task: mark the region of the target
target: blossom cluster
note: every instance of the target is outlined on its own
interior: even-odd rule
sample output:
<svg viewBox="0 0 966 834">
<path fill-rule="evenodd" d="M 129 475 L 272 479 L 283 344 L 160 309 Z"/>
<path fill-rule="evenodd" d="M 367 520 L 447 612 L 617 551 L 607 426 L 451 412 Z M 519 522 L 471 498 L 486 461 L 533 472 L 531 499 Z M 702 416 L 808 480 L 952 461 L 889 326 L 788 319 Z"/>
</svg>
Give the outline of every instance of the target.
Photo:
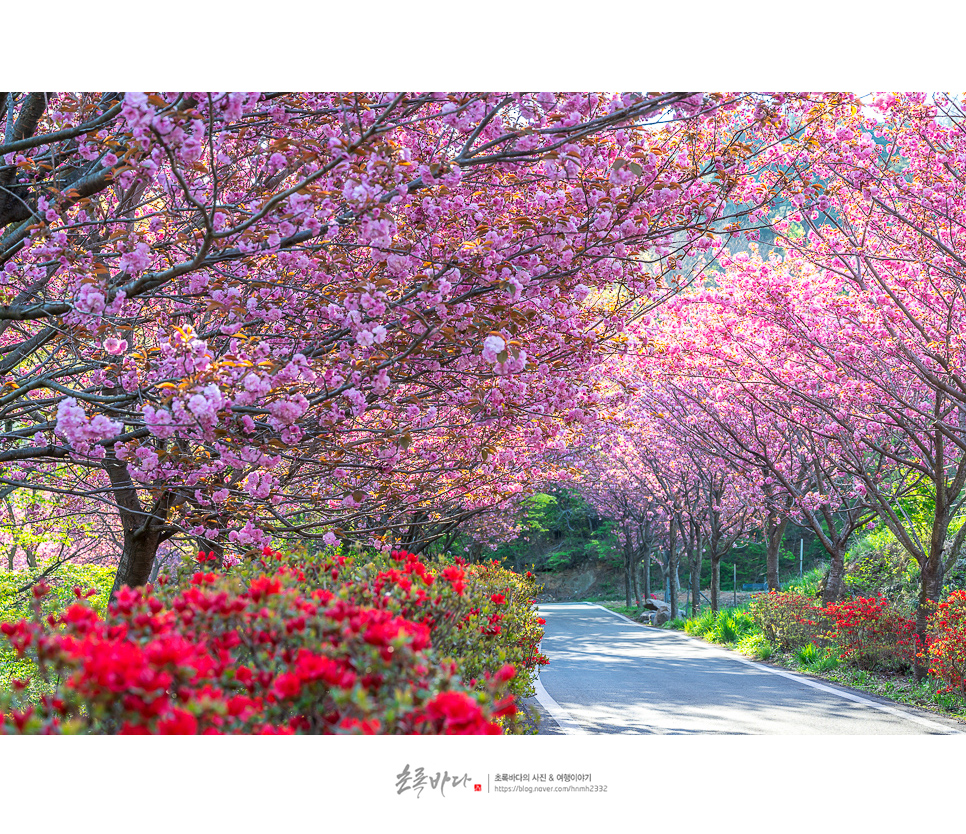
<svg viewBox="0 0 966 834">
<path fill-rule="evenodd" d="M 58 405 L 55 432 L 67 441 L 77 454 L 99 459 L 105 455 L 105 447 L 98 442 L 120 434 L 123 429 L 123 425 L 99 413 L 92 418 L 88 417 L 83 407 L 73 397 L 66 397 Z"/>
</svg>

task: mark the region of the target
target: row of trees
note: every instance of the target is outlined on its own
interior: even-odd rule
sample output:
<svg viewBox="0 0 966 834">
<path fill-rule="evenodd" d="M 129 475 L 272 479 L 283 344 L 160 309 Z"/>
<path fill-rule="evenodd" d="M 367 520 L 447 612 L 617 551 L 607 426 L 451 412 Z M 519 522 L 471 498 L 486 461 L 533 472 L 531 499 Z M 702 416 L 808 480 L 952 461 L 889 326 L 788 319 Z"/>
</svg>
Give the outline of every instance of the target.
<svg viewBox="0 0 966 834">
<path fill-rule="evenodd" d="M 964 115 L 953 99 L 906 95 L 877 97 L 873 106 L 835 113 L 807 142 L 790 188 L 788 213 L 770 224 L 781 251 L 764 258 L 756 250 L 723 256 L 700 288 L 667 302 L 651 320 L 643 319 L 610 372 L 616 403 L 611 428 L 592 443 L 605 465 L 597 477 L 609 486 L 619 483 L 618 469 L 641 494 L 632 501 L 637 513 L 648 513 L 652 501 L 661 505 L 669 538 L 697 523 L 715 560 L 714 540 L 727 542 L 729 526 L 755 524 L 776 547 L 787 519 L 812 529 L 827 551 L 830 569 L 823 592 L 826 604 L 841 596 L 845 553 L 851 536 L 866 525 L 883 524 L 920 567 L 917 631 L 924 638 L 926 617 L 966 539 L 961 515 L 966 494 L 966 390 L 963 364 L 966 135 Z M 787 176 L 765 167 L 760 176 L 772 186 Z"/>
<path fill-rule="evenodd" d="M 806 144 L 830 112 L 849 106 L 848 97 L 667 93 L 588 94 L 434 93 L 9 93 L 0 96 L 0 480 L 7 495 L 42 492 L 55 514 L 86 521 L 71 532 L 119 561 L 115 588 L 146 583 L 170 542 L 244 551 L 285 536 L 419 550 L 473 524 L 480 541 L 505 533 L 505 508 L 553 470 L 575 431 L 595 419 L 600 364 L 614 335 L 679 290 L 682 263 L 697 269 L 794 180 Z"/>
</svg>

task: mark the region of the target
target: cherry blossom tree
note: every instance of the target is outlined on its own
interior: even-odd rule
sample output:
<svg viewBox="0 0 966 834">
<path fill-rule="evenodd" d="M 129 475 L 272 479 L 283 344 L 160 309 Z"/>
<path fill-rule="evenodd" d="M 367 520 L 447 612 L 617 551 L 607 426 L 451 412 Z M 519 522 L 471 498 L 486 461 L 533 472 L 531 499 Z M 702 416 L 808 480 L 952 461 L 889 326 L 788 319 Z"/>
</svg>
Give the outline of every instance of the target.
<svg viewBox="0 0 966 834">
<path fill-rule="evenodd" d="M 717 294 L 696 293 L 676 300 L 663 310 L 659 331 L 651 331 L 660 347 L 641 358 L 640 367 L 659 384 L 652 388 L 655 404 L 672 418 L 689 443 L 717 459 L 716 467 L 733 471 L 747 480 L 746 502 L 757 509 L 766 546 L 768 588 L 778 589 L 778 556 L 782 535 L 788 520 L 811 528 L 827 551 L 831 565 L 823 587 L 823 600 L 833 602 L 841 595 L 846 551 L 851 535 L 869 521 L 873 513 L 854 477 L 840 471 L 837 446 L 816 427 L 824 417 L 757 369 L 774 360 L 780 367 L 789 361 L 781 346 L 764 344 L 765 332 L 752 320 L 743 324 L 730 315 L 736 292 L 726 278 L 718 278 L 719 288 L 728 301 L 723 313 L 719 306 L 725 304 Z M 870 453 L 865 459 L 874 481 L 887 467 L 887 459 Z"/>
<path fill-rule="evenodd" d="M 745 532 L 751 515 L 742 479 L 694 443 L 671 414 L 657 410 L 655 398 L 641 385 L 628 385 L 627 364 L 616 364 L 610 368 L 627 387 L 611 398 L 612 413 L 598 427 L 594 443 L 578 450 L 586 475 L 582 484 L 586 497 L 596 504 L 601 514 L 622 522 L 630 555 L 633 539 L 649 549 L 659 543 L 668 555 L 660 563 L 670 590 L 672 616 L 677 616 L 679 548 L 686 554 L 690 573 L 693 610 L 699 606 L 701 561 L 705 550 L 709 554 L 712 570 L 711 605 L 718 611 L 721 560 Z M 632 539 L 635 522 L 638 533 Z"/>
<path fill-rule="evenodd" d="M 935 326 L 943 322 L 936 305 L 944 309 L 948 340 L 961 327 L 957 300 L 923 292 L 923 286 L 891 296 L 876 289 L 843 282 L 840 275 L 791 254 L 767 263 L 746 256 L 735 260 L 716 292 L 718 308 L 728 311 L 731 332 L 745 334 L 746 376 L 756 373 L 800 402 L 807 417 L 798 420 L 822 438 L 838 472 L 852 481 L 852 494 L 861 497 L 919 564 L 921 581 L 918 628 L 923 639 L 930 602 L 938 598 L 944 571 L 961 550 L 966 533 L 952 528 L 966 498 L 966 457 L 962 443 L 962 410 L 941 385 L 934 384 L 920 368 L 927 365 L 936 340 L 929 338 L 925 323 Z M 927 489 L 934 509 L 927 537 L 923 537 L 903 509 L 903 497 L 911 491 Z M 898 325 L 916 310 L 923 326 L 918 353 L 907 336 L 900 347 Z M 777 361 L 753 361 L 752 355 L 778 357 Z"/>
<path fill-rule="evenodd" d="M 385 544 L 424 521 L 441 527 L 519 494 L 526 478 L 519 451 L 539 452 L 569 425 L 593 418 L 593 371 L 602 341 L 677 289 L 676 266 L 724 246 L 738 220 L 771 198 L 752 175 L 766 161 L 758 154 L 791 130 L 781 101 L 772 96 L 667 94 L 86 94 L 8 93 L 0 102 L 4 136 L 0 151 L 0 357 L 3 484 L 23 489 L 53 489 L 53 467 L 70 466 L 73 496 L 115 508 L 122 547 L 116 585 L 146 582 L 162 541 L 192 535 L 214 549 L 255 547 L 273 534 Z"/>
<path fill-rule="evenodd" d="M 580 476 L 575 485 L 600 515 L 614 521 L 623 557 L 623 573 L 626 605 L 630 607 L 633 601 L 650 596 L 650 567 L 653 558 L 665 567 L 656 553 L 661 529 L 668 519 L 648 482 L 649 473 L 641 471 L 635 447 L 627 442 L 626 436 L 614 433 L 612 425 L 598 425 L 597 430 L 578 447 Z M 643 583 L 639 576 L 643 568 Z"/>
<path fill-rule="evenodd" d="M 922 580 L 916 627 L 922 638 L 929 609 L 941 590 L 943 575 L 962 547 L 963 538 L 950 530 L 963 501 L 964 393 L 961 358 L 964 194 L 962 187 L 966 149 L 961 98 L 944 94 L 881 94 L 871 95 L 871 106 L 840 110 L 818 128 L 792 179 L 795 210 L 776 227 L 782 246 L 816 267 L 823 278 L 812 297 L 816 300 L 833 285 L 838 296 L 862 300 L 854 304 L 863 314 L 838 319 L 843 327 L 824 373 L 860 374 L 866 385 L 880 396 L 882 420 L 891 430 L 887 440 L 868 425 L 869 408 L 859 412 L 858 437 L 871 439 L 912 478 L 920 477 L 930 495 L 936 493 L 932 529 L 926 538 L 915 535 L 914 525 L 903 514 L 891 480 L 862 479 L 884 522 L 920 565 Z M 854 447 L 849 456 L 853 470 L 862 453 Z M 841 298 L 831 308 L 831 316 L 840 317 Z"/>
</svg>

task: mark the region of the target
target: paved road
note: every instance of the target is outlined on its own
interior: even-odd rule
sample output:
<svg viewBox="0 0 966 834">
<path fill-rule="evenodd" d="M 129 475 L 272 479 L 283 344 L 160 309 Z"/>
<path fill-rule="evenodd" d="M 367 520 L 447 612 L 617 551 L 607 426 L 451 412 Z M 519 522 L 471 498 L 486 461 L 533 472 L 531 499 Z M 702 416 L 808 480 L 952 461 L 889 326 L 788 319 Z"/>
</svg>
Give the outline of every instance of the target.
<svg viewBox="0 0 966 834">
<path fill-rule="evenodd" d="M 542 716 L 540 734 L 852 734 L 875 735 L 956 733 L 966 729 L 960 722 L 743 659 L 737 654 L 675 632 L 641 626 L 603 608 L 587 603 L 540 605 L 540 615 L 547 620 L 542 648 L 551 661 L 540 673 L 537 690 Z"/>
</svg>

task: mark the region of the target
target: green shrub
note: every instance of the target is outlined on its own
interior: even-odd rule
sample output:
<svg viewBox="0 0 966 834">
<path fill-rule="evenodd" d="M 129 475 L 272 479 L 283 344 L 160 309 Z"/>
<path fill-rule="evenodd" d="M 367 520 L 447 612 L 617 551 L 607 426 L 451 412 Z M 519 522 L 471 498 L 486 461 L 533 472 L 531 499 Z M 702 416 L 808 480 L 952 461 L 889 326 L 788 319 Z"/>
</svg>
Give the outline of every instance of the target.
<svg viewBox="0 0 966 834">
<path fill-rule="evenodd" d="M 742 653 L 753 657 L 760 660 L 768 660 L 774 653 L 775 649 L 760 631 L 754 631 L 748 633 L 737 642 L 736 649 Z"/>
<path fill-rule="evenodd" d="M 828 570 L 827 566 L 821 565 L 808 571 L 801 577 L 797 577 L 783 583 L 785 592 L 794 591 L 802 596 L 810 598 L 815 598 L 819 596 L 819 589 L 823 581 Z"/>
<path fill-rule="evenodd" d="M 820 648 L 812 642 L 799 648 L 794 655 L 800 667 L 809 671 L 816 672 L 828 671 L 835 668 L 841 663 L 836 650 L 828 647 Z"/>
<path fill-rule="evenodd" d="M 730 644 L 735 643 L 756 629 L 755 623 L 746 611 L 740 607 L 721 610 L 716 614 L 710 610 L 703 611 L 698 617 L 679 621 L 683 624 L 673 626 L 668 622 L 667 627 L 683 628 L 685 632 L 693 636 L 703 638 L 715 643 Z"/>
<path fill-rule="evenodd" d="M 712 626 L 706 634 L 707 639 L 716 643 L 729 644 L 735 642 L 738 637 L 738 631 L 732 618 L 727 612 L 719 612 L 715 618 Z"/>
<path fill-rule="evenodd" d="M 793 650 L 810 643 L 823 641 L 831 623 L 819 604 L 813 600 L 796 593 L 771 591 L 753 596 L 749 608 L 749 613 L 752 620 L 770 642 L 783 650 Z"/>
<path fill-rule="evenodd" d="M 700 637 L 704 637 L 714 626 L 715 616 L 712 611 L 708 610 L 703 612 L 696 618 L 689 619 L 685 624 L 684 628 L 685 632 L 693 636 Z"/>
<path fill-rule="evenodd" d="M 799 664 L 807 666 L 813 664 L 820 658 L 821 654 L 817 646 L 812 643 L 808 643 L 796 650 L 795 657 Z"/>
<path fill-rule="evenodd" d="M 715 642 L 728 643 L 735 643 L 747 634 L 756 629 L 754 622 L 746 611 L 738 608 L 734 608 L 719 612 L 713 632 Z"/>
<path fill-rule="evenodd" d="M 872 597 L 883 595 L 901 609 L 908 609 L 916 605 L 919 588 L 919 565 L 895 540 L 891 533 L 884 527 L 872 534 L 849 554 L 844 579 L 847 595 L 854 597 Z"/>
<path fill-rule="evenodd" d="M 820 672 L 829 671 L 838 667 L 841 661 L 834 651 L 826 650 L 822 657 L 816 660 L 811 668 L 815 671 Z"/>
<path fill-rule="evenodd" d="M 115 574 L 115 568 L 96 565 L 78 565 L 67 563 L 54 567 L 52 562 L 45 562 L 35 569 L 0 572 L 0 622 L 15 622 L 32 616 L 33 595 L 30 589 L 34 582 L 46 572 L 51 570 L 44 578 L 51 590 L 41 601 L 41 612 L 44 617 L 60 615 L 70 605 L 76 602 L 75 587 L 82 592 L 95 591 L 85 602 L 99 614 L 104 615 Z M 28 697 L 37 698 L 49 689 L 38 675 L 35 662 L 27 657 L 20 658 L 6 640 L 0 639 L 0 692 L 9 690 L 12 680 L 31 680 Z"/>
</svg>

